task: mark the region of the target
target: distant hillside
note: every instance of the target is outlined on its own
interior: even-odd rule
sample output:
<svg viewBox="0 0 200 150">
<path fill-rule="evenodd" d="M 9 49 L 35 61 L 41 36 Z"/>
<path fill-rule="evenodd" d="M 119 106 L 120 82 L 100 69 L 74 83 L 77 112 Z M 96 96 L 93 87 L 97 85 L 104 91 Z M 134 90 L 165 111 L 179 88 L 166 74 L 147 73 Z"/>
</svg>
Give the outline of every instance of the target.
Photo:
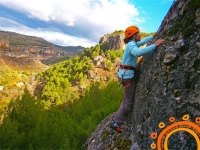
<svg viewBox="0 0 200 150">
<path fill-rule="evenodd" d="M 39 38 L 37 37 L 24 35 L 12 32 L 4 31 L 0 31 L 0 39 L 2 39 L 6 41 L 11 45 L 13 46 L 20 45 L 28 46 L 29 45 L 34 46 L 49 47 L 55 47 L 54 45 L 41 38 Z"/>
<path fill-rule="evenodd" d="M 41 38 L 19 34 L 17 33 L 4 31 L 0 31 L 0 54 L 2 59 L 5 58 L 4 55 L 7 59 L 2 60 L 8 65 L 12 63 L 9 63 L 11 62 L 6 60 L 10 60 L 13 62 L 14 66 L 13 65 L 10 67 L 15 67 L 22 66 L 19 68 L 27 68 L 23 64 L 27 65 L 26 61 L 24 64 L 24 60 L 29 60 L 29 63 L 30 62 L 42 63 L 46 65 L 50 65 L 67 59 L 70 57 L 73 57 L 85 49 L 84 47 L 78 46 L 67 46 L 65 47 L 56 45 L 49 42 Z M 19 62 L 23 60 L 20 58 L 24 58 L 22 64 L 21 62 L 19 66 L 18 63 Z M 34 64 L 36 63 L 32 63 L 32 66 L 36 65 Z M 18 59 L 21 60 L 19 61 L 14 61 Z"/>
<path fill-rule="evenodd" d="M 44 47 L 48 47 L 50 48 L 63 50 L 73 52 L 79 51 L 83 51 L 85 48 L 81 46 L 59 46 L 51 43 L 41 38 L 37 37 L 24 35 L 17 33 L 5 31 L 0 31 L 0 40 L 2 40 L 2 39 L 9 43 L 9 45 L 13 46 L 17 46 L 21 45 L 26 46 L 33 46 Z"/>
<path fill-rule="evenodd" d="M 64 50 L 70 52 L 79 52 L 84 50 L 85 48 L 86 47 L 78 46 L 57 46 L 59 45 L 55 46 L 59 48 L 62 50 Z"/>
</svg>

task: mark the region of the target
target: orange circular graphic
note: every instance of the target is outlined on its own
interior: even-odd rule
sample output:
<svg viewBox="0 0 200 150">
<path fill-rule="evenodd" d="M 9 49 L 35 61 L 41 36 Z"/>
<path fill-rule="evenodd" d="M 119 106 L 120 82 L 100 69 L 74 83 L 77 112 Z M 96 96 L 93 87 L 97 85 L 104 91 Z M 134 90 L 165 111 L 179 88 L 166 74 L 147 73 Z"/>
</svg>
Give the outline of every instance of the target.
<svg viewBox="0 0 200 150">
<path fill-rule="evenodd" d="M 151 136 L 152 139 L 156 139 L 157 137 L 157 133 L 156 132 L 152 132 L 151 135 Z"/>
<path fill-rule="evenodd" d="M 195 122 L 195 123 L 188 121 L 190 117 L 189 116 L 188 114 L 187 114 L 182 117 L 183 121 L 175 122 L 173 121 L 177 120 L 173 117 L 171 117 L 170 116 L 169 121 L 173 123 L 165 128 L 164 129 L 165 125 L 164 121 L 159 123 L 159 128 L 164 128 L 158 136 L 157 138 L 157 132 L 152 132 L 151 134 L 151 138 L 154 139 L 158 138 L 157 139 L 157 146 L 155 145 L 153 145 L 154 146 L 158 147 L 157 148 L 157 150 L 168 150 L 168 140 L 171 135 L 176 132 L 181 131 L 185 131 L 191 134 L 195 138 L 197 145 L 197 150 L 200 150 L 200 126 L 196 125 L 199 124 L 200 124 L 200 117 L 196 117 Z M 152 148 L 152 143 L 151 146 L 152 149 L 156 149 L 154 148 Z"/>
<path fill-rule="evenodd" d="M 151 146 L 152 149 L 155 149 L 156 148 L 156 144 L 154 143 L 152 143 Z"/>
<path fill-rule="evenodd" d="M 196 133 L 192 130 L 187 128 L 178 128 L 174 130 L 168 134 L 167 135 L 165 139 L 164 146 L 164 150 L 168 150 L 168 146 L 167 143 L 168 145 L 168 140 L 170 136 L 174 133 L 178 131 L 185 131 L 193 135 L 196 140 L 197 143 L 198 141 L 197 145 L 198 143 L 198 147 L 200 146 L 199 143 L 200 142 L 198 137 Z M 199 150 L 198 148 L 196 149 Z"/>
<path fill-rule="evenodd" d="M 160 122 L 159 124 L 159 128 L 164 128 L 165 127 L 165 123 L 164 122 Z"/>
<path fill-rule="evenodd" d="M 175 120 L 175 117 L 170 117 L 169 120 L 172 124 Z"/>
<path fill-rule="evenodd" d="M 187 114 L 185 115 L 181 118 L 185 121 L 189 120 L 189 115 Z"/>
<path fill-rule="evenodd" d="M 200 117 L 197 117 L 195 120 L 196 123 L 199 124 L 200 124 Z"/>
</svg>

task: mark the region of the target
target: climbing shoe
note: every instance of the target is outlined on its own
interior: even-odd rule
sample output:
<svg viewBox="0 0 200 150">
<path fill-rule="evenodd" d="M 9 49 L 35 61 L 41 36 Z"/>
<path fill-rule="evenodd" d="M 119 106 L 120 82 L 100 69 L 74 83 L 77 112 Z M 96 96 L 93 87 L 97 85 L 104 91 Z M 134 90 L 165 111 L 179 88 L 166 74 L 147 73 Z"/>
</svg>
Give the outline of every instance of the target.
<svg viewBox="0 0 200 150">
<path fill-rule="evenodd" d="M 111 127 L 119 133 L 121 133 L 123 131 L 119 125 L 115 122 L 113 122 L 111 126 Z"/>
</svg>

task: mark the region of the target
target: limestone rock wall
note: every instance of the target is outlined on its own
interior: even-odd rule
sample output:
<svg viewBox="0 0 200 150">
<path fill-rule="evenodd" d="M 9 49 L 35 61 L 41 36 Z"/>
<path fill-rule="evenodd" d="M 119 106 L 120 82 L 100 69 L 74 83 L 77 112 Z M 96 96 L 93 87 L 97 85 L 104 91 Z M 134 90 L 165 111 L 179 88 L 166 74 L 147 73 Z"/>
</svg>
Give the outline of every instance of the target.
<svg viewBox="0 0 200 150">
<path fill-rule="evenodd" d="M 100 43 L 104 43 L 104 46 L 103 48 L 106 52 L 106 50 L 110 50 L 115 49 L 113 50 L 118 50 L 124 47 L 125 45 L 123 41 L 125 37 L 124 34 L 123 32 L 123 34 L 113 35 L 114 36 L 106 35 L 100 38 L 99 44 Z"/>
</svg>

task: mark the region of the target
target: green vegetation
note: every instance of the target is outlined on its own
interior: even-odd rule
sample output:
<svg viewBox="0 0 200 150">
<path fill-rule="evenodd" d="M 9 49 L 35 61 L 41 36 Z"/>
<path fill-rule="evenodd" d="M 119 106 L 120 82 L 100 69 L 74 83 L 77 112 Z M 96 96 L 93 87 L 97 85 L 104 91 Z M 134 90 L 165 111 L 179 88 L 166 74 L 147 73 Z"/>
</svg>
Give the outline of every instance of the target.
<svg viewBox="0 0 200 150">
<path fill-rule="evenodd" d="M 87 48 L 83 51 L 79 57 L 77 56 L 51 66 L 50 68 L 43 73 L 39 74 L 38 73 L 37 79 L 43 82 L 45 82 L 45 86 L 44 86 L 41 94 L 42 100 L 45 106 L 45 108 L 49 108 L 52 106 L 58 106 L 63 104 L 66 103 L 72 102 L 80 97 L 78 86 L 85 84 L 90 84 L 90 82 L 88 78 L 88 72 L 89 70 L 94 68 L 94 63 L 90 60 L 100 55 L 105 55 L 106 59 L 104 63 L 109 71 L 112 71 L 114 62 L 117 57 L 121 58 L 123 53 L 123 50 L 109 50 L 105 52 L 101 49 L 101 44 L 98 44 L 98 45 Z M 82 95 L 84 95 L 84 91 L 83 90 Z"/>
<path fill-rule="evenodd" d="M 116 59 L 117 58 L 121 58 L 124 52 L 123 48 L 122 50 L 115 51 L 113 50 L 109 50 L 105 52 L 107 53 L 105 53 L 107 57 L 107 59 L 114 63 L 114 62 Z"/>
<path fill-rule="evenodd" d="M 120 34 L 124 34 L 124 30 L 116 30 L 112 33 L 106 35 L 109 36 L 116 36 Z M 146 37 L 152 35 L 154 33 L 141 32 L 139 33 L 143 36 L 141 37 Z"/>
<path fill-rule="evenodd" d="M 86 48 L 83 52 L 82 51 L 81 58 L 85 56 L 89 57 L 91 59 L 96 57 L 97 56 L 101 55 L 105 55 L 106 59 L 110 61 L 114 62 L 117 57 L 121 58 L 123 54 L 124 50 L 125 49 L 117 50 L 109 50 L 105 51 L 104 48 L 105 47 L 107 43 L 101 43 L 103 44 L 99 44 L 94 47 L 93 46 L 90 48 Z"/>
<path fill-rule="evenodd" d="M 24 45 L 24 43 L 17 41 L 10 41 L 9 44 L 14 46 L 19 45 Z"/>
<path fill-rule="evenodd" d="M 17 83 L 22 83 L 26 82 L 28 83 L 30 82 L 30 78 L 26 75 L 31 74 L 27 72 L 28 71 L 24 72 L 18 70 L 14 70 L 4 66 L 1 66 L 0 69 L 0 86 L 3 86 L 3 89 L 0 93 L 0 114 L 1 114 L 5 111 L 6 111 L 9 104 L 12 99 L 16 99 L 17 97 L 18 96 L 23 93 L 23 88 Z"/>
<path fill-rule="evenodd" d="M 102 86 L 102 84 L 98 83 L 92 85 L 90 89 L 86 93 L 85 97 L 68 104 L 68 105 L 61 107 L 44 110 L 41 101 L 34 101 L 26 89 L 25 93 L 20 101 L 19 98 L 10 105 L 11 110 L 7 115 L 3 122 L 0 126 L 0 140 L 1 142 L 0 149 L 41 149 L 45 150 L 50 149 L 67 149 L 71 150 L 76 149 L 80 149 L 81 147 L 86 141 L 98 124 L 102 120 L 108 115 L 113 112 L 117 110 L 123 97 L 122 90 L 119 91 L 117 88 L 118 82 L 110 82 L 107 87 L 100 89 Z"/>
<path fill-rule="evenodd" d="M 150 33 L 142 32 L 140 32 L 142 38 L 147 37 L 153 34 L 155 32 Z"/>
<path fill-rule="evenodd" d="M 172 27 L 168 34 L 169 35 L 171 36 L 172 35 L 176 33 L 182 29 L 183 25 L 183 23 L 181 22 L 176 22 Z"/>
<path fill-rule="evenodd" d="M 7 111 L 8 106 L 10 102 L 11 101 L 22 95 L 24 91 L 25 86 L 26 87 L 31 91 L 35 90 L 33 88 L 35 84 L 34 77 L 37 73 L 46 69 L 43 65 L 38 66 L 36 65 L 32 66 L 29 68 L 26 67 L 26 69 L 13 66 L 6 65 L 6 63 L 1 58 L 0 62 L 3 62 L 3 65 L 0 66 L 0 86 L 3 86 L 3 90 L 1 91 L 0 92 L 0 121 L 3 117 L 4 119 L 4 112 Z"/>
<path fill-rule="evenodd" d="M 194 34 L 195 30 L 193 27 L 189 27 L 183 31 L 183 33 L 184 37 L 188 37 Z"/>
<path fill-rule="evenodd" d="M 71 58 L 68 56 L 61 56 L 63 57 L 56 58 L 56 59 L 52 61 L 52 59 L 50 62 L 46 62 L 42 61 L 42 63 L 49 65 L 55 64 L 66 60 Z"/>
<path fill-rule="evenodd" d="M 115 36 L 120 34 L 125 32 L 123 31 L 125 30 L 116 30 L 112 33 L 110 34 L 106 34 L 110 36 Z"/>
<path fill-rule="evenodd" d="M 191 0 L 189 3 L 189 7 L 188 7 L 191 11 L 191 9 L 198 10 L 196 9 L 200 8 L 200 1 L 198 0 Z"/>
<path fill-rule="evenodd" d="M 43 87 L 42 94 L 43 103 L 44 103 L 46 108 L 48 108 L 52 105 L 56 105 L 56 106 L 60 105 L 69 101 L 74 101 L 74 100 L 79 98 L 79 95 L 78 90 L 73 88 L 72 86 L 77 85 L 83 84 L 83 82 L 86 82 L 87 78 L 87 71 L 92 68 L 94 67 L 94 65 L 87 56 L 84 56 L 81 60 L 78 56 L 74 58 L 72 58 L 67 60 L 51 66 L 50 68 L 43 73 L 38 75 L 36 78 L 46 82 L 45 86 Z"/>
<path fill-rule="evenodd" d="M 86 48 L 81 54 L 81 58 L 83 58 L 85 56 L 89 57 L 90 59 L 93 58 L 94 58 L 99 55 L 103 53 L 103 51 L 101 47 L 101 44 L 97 44 L 96 46 L 93 46 L 89 48 Z"/>
</svg>

